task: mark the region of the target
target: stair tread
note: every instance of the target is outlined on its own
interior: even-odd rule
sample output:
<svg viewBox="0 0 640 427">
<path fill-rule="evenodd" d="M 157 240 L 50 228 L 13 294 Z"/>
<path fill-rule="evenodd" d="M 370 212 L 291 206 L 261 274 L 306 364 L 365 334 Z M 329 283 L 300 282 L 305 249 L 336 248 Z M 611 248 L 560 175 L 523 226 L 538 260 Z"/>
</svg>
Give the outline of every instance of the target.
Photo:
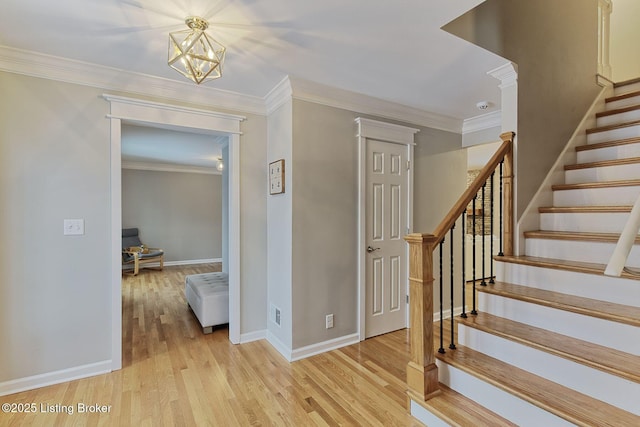
<svg viewBox="0 0 640 427">
<path fill-rule="evenodd" d="M 524 238 L 540 238 L 562 240 L 579 240 L 584 241 L 616 243 L 620 237 L 620 233 L 579 232 L 559 231 L 545 230 L 537 230 L 531 231 L 524 232 Z M 637 236 L 635 243 L 640 245 L 640 236 Z"/>
<path fill-rule="evenodd" d="M 633 414 L 560 385 L 479 352 L 463 346 L 459 346 L 456 350 L 448 351 L 444 354 L 435 353 L 438 359 L 470 374 L 577 425 L 584 426 L 606 426 L 639 425 L 640 417 Z"/>
<path fill-rule="evenodd" d="M 634 97 L 636 96 L 640 96 L 640 91 L 632 91 L 627 93 L 626 93 L 609 97 L 606 98 L 605 101 L 607 103 L 613 102 Z"/>
<path fill-rule="evenodd" d="M 627 158 L 623 158 L 610 160 L 603 160 L 599 161 L 566 165 L 564 167 L 565 170 L 573 170 L 593 168 L 600 167 L 615 166 L 622 165 L 635 164 L 640 163 L 640 157 L 631 157 Z"/>
<path fill-rule="evenodd" d="M 617 124 L 602 126 L 597 127 L 588 129 L 586 131 L 587 134 L 590 134 L 602 132 L 629 127 L 640 125 L 640 120 L 635 120 L 633 121 Z"/>
<path fill-rule="evenodd" d="M 426 401 L 414 400 L 414 402 L 420 405 L 448 423 L 453 426 L 458 426 L 462 427 L 466 426 L 493 427 L 501 426 L 508 427 L 517 426 L 481 405 L 450 388 L 443 384 L 439 383 L 440 393 Z"/>
<path fill-rule="evenodd" d="M 576 151 L 585 151 L 611 147 L 640 143 L 640 138 L 637 137 L 633 138 L 629 138 L 617 140 L 607 141 L 598 143 L 581 145 L 576 147 Z"/>
<path fill-rule="evenodd" d="M 636 105 L 629 106 L 612 110 L 603 111 L 596 113 L 596 118 L 605 117 L 609 116 L 628 112 L 638 110 L 640 110 L 640 104 L 636 104 Z"/>
<path fill-rule="evenodd" d="M 624 87 L 624 86 L 633 84 L 638 83 L 640 83 L 640 77 L 636 78 L 634 78 L 623 81 L 618 82 L 614 83 L 614 88 Z"/>
<path fill-rule="evenodd" d="M 459 323 L 550 353 L 631 381 L 640 383 L 640 357 L 632 354 L 571 337 L 533 326 L 485 313 L 479 313 L 466 319 L 456 318 Z"/>
<path fill-rule="evenodd" d="M 541 207 L 538 209 L 539 213 L 628 213 L 632 211 L 632 206 L 580 206 L 558 207 Z"/>
<path fill-rule="evenodd" d="M 627 180 L 615 181 L 593 182 L 584 183 L 568 184 L 560 184 L 552 185 L 552 191 L 572 190 L 577 189 L 602 188 L 620 187 L 631 186 L 640 186 L 640 179 L 638 180 Z"/>
<path fill-rule="evenodd" d="M 603 275 L 606 268 L 605 264 L 583 262 L 550 258 L 527 256 L 498 256 L 493 258 L 497 261 L 512 263 L 526 265 L 537 267 L 571 271 L 581 273 Z M 638 280 L 638 276 L 630 274 L 624 270 L 621 276 L 622 278 Z"/>
<path fill-rule="evenodd" d="M 501 282 L 496 282 L 495 284 L 479 287 L 478 291 L 514 299 L 598 318 L 636 326 L 640 326 L 640 308 L 636 307 L 598 300 L 530 287 Z"/>
</svg>

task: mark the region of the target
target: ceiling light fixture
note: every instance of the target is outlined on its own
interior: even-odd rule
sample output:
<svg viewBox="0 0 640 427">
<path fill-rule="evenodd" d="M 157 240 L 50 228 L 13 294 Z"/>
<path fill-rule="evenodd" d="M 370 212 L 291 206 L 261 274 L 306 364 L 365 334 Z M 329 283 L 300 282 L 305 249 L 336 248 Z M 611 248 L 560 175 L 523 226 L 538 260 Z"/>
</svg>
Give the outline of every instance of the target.
<svg viewBox="0 0 640 427">
<path fill-rule="evenodd" d="M 186 77 L 198 84 L 221 77 L 226 48 L 205 32 L 209 25 L 207 21 L 199 17 L 192 16 L 185 18 L 185 23 L 191 29 L 169 33 L 169 42 L 168 65 Z"/>
<path fill-rule="evenodd" d="M 225 166 L 223 161 L 222 157 L 218 157 L 217 162 L 217 163 L 216 167 L 218 171 L 223 171 Z"/>
</svg>

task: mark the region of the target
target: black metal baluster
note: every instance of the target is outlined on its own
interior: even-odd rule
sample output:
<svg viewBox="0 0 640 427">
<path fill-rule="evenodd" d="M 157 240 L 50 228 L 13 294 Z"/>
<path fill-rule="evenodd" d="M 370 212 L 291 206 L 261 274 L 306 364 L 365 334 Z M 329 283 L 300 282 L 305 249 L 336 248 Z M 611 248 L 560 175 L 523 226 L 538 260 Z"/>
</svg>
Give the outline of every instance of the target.
<svg viewBox="0 0 640 427">
<path fill-rule="evenodd" d="M 465 232 L 466 224 L 466 211 L 463 211 L 462 216 L 462 231 L 461 229 L 462 237 L 462 309 L 461 318 L 467 318 L 466 309 L 466 259 L 465 246 L 466 236 Z"/>
<path fill-rule="evenodd" d="M 481 226 L 482 234 L 481 252 L 482 254 L 481 258 L 482 266 L 481 270 L 482 272 L 482 277 L 481 286 L 487 286 L 485 266 L 486 266 L 485 241 L 485 235 L 486 237 L 485 228 L 485 202 L 486 198 L 485 194 L 486 184 L 486 180 L 482 187 L 482 218 L 481 216 L 482 222 L 482 228 Z"/>
<path fill-rule="evenodd" d="M 494 180 L 495 170 L 491 173 L 490 198 L 490 277 L 489 284 L 495 284 L 494 272 L 493 267 L 493 259 L 494 247 L 493 242 L 493 238 L 494 206 Z"/>
<path fill-rule="evenodd" d="M 472 222 L 473 226 L 472 243 L 472 287 L 473 291 L 472 298 L 472 310 L 470 314 L 477 315 L 476 304 L 476 202 L 477 194 L 473 197 L 472 206 Z"/>
<path fill-rule="evenodd" d="M 499 245 L 500 249 L 498 255 L 499 256 L 504 256 L 503 249 L 503 169 L 504 159 L 500 163 L 500 170 L 499 203 Z"/>
<path fill-rule="evenodd" d="M 444 238 L 439 245 L 439 279 L 440 301 L 440 347 L 438 350 L 439 353 L 444 354 L 445 350 L 443 346 L 443 267 L 442 269 L 443 263 L 443 250 Z"/>
<path fill-rule="evenodd" d="M 451 311 L 450 315 L 451 321 L 451 339 L 449 347 L 451 349 L 456 349 L 454 342 L 454 332 L 455 328 L 454 319 L 454 247 L 454 234 L 455 222 L 450 231 L 450 303 Z"/>
</svg>

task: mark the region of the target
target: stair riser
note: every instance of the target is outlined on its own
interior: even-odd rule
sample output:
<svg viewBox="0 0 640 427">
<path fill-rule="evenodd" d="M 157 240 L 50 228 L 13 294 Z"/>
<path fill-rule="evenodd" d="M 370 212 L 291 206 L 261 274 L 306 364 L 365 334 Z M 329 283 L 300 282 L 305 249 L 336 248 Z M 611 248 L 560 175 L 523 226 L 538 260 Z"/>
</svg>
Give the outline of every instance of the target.
<svg viewBox="0 0 640 427">
<path fill-rule="evenodd" d="M 605 110 L 608 111 L 614 110 L 616 109 L 628 107 L 640 104 L 640 95 L 632 97 L 623 99 L 611 102 L 607 102 L 605 106 Z M 630 92 L 628 89 L 625 93 Z"/>
<path fill-rule="evenodd" d="M 577 163 L 585 163 L 620 159 L 636 157 L 640 157 L 640 142 L 637 143 L 596 149 L 591 150 L 579 151 L 577 153 Z"/>
<path fill-rule="evenodd" d="M 497 387 L 485 382 L 474 376 L 439 360 L 436 360 L 439 376 L 439 381 L 485 407 L 495 413 L 522 427 L 557 426 L 575 427 L 574 424 L 568 422 Z"/>
<path fill-rule="evenodd" d="M 614 88 L 614 95 L 616 96 L 632 92 L 639 91 L 640 89 L 640 82 L 635 82 L 630 84 L 619 86 Z"/>
<path fill-rule="evenodd" d="M 640 186 L 626 186 L 615 188 L 593 188 L 581 189 L 561 190 L 553 192 L 553 205 L 557 207 L 586 206 L 633 206 L 640 192 Z"/>
<path fill-rule="evenodd" d="M 546 231 L 587 232 L 616 233 L 621 233 L 629 217 L 629 212 L 623 213 L 544 213 L 540 214 L 540 229 Z"/>
<path fill-rule="evenodd" d="M 634 180 L 640 178 L 640 163 L 636 163 L 632 164 L 616 165 L 579 169 L 565 170 L 565 184 L 573 184 L 595 182 Z"/>
<path fill-rule="evenodd" d="M 636 398 L 640 395 L 640 384 L 622 378 L 538 349 L 470 327 L 458 324 L 458 335 L 460 344 L 547 379 L 587 395 L 636 414 L 640 416 L 640 407 Z"/>
<path fill-rule="evenodd" d="M 580 273 L 557 269 L 510 263 L 495 262 L 496 277 L 498 281 L 577 296 L 620 304 L 640 307 L 640 282 L 636 280 L 592 274 Z"/>
<path fill-rule="evenodd" d="M 561 240 L 555 239 L 533 238 L 527 238 L 525 242 L 525 250 L 527 255 L 535 257 L 544 257 L 565 260 L 586 262 L 604 264 L 608 263 L 617 243 L 583 241 Z M 640 267 L 640 245 L 633 245 L 625 266 L 637 268 Z"/>
<path fill-rule="evenodd" d="M 603 126 L 616 125 L 634 121 L 640 120 L 640 109 L 634 110 L 603 116 L 596 119 L 596 126 L 600 127 Z"/>
<path fill-rule="evenodd" d="M 621 351 L 640 356 L 640 328 L 629 325 L 548 307 L 536 304 L 481 292 L 478 301 L 479 310 L 490 314 L 569 336 L 604 346 L 615 348 Z"/>
<path fill-rule="evenodd" d="M 587 143 L 590 144 L 612 141 L 620 140 L 630 138 L 640 137 L 640 125 L 633 125 L 635 126 L 630 126 L 603 131 L 590 133 L 587 136 Z"/>
</svg>

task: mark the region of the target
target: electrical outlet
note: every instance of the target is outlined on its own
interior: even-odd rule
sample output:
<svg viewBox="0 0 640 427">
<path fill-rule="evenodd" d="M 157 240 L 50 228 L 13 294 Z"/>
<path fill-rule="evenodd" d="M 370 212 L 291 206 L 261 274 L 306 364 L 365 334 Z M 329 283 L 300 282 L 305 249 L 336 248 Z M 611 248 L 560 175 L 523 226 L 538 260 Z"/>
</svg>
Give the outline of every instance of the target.
<svg viewBox="0 0 640 427">
<path fill-rule="evenodd" d="M 334 316 L 333 314 L 329 314 L 327 315 L 326 316 L 326 329 L 329 329 L 334 327 Z"/>
<path fill-rule="evenodd" d="M 63 235 L 84 235 L 84 219 L 64 219 L 63 223 L 64 227 Z"/>
<path fill-rule="evenodd" d="M 276 308 L 275 315 L 275 322 L 279 327 L 281 324 L 281 313 L 280 309 Z"/>
</svg>

